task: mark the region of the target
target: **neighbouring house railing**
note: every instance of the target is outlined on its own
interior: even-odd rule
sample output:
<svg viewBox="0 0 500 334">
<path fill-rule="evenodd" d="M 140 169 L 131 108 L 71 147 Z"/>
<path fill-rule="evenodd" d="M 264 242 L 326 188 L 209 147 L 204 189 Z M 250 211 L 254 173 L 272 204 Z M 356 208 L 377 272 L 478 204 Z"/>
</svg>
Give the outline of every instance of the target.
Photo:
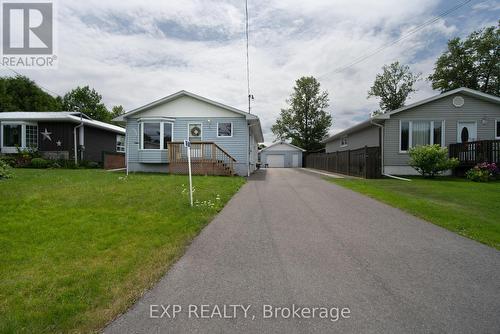
<svg viewBox="0 0 500 334">
<path fill-rule="evenodd" d="M 237 161 L 232 156 L 214 142 L 191 142 L 191 151 L 192 173 L 199 175 L 234 175 L 234 163 Z M 188 168 L 187 149 L 182 142 L 168 142 L 168 150 L 169 172 L 175 174 L 188 174 Z"/>
<path fill-rule="evenodd" d="M 339 151 L 331 153 L 315 153 L 307 154 L 305 160 L 305 165 L 307 168 L 311 168 L 365 178 L 381 178 L 381 164 L 380 147 L 364 147 L 364 148 L 353 150 Z"/>
<path fill-rule="evenodd" d="M 461 143 L 449 144 L 449 154 L 450 158 L 457 158 L 459 161 L 461 166 L 473 166 L 479 163 L 486 162 L 493 163 L 491 162 L 500 163 L 500 140 L 484 140 L 480 141 Z"/>
</svg>

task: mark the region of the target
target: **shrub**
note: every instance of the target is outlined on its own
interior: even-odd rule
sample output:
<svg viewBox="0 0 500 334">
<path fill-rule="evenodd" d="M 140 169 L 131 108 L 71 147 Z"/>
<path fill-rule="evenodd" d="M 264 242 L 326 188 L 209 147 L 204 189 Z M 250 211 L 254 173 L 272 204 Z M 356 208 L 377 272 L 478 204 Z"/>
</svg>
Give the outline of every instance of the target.
<svg viewBox="0 0 500 334">
<path fill-rule="evenodd" d="M 17 158 L 13 155 L 4 155 L 0 157 L 0 160 L 2 160 L 8 165 L 11 167 L 15 167 L 16 165 Z"/>
<path fill-rule="evenodd" d="M 466 172 L 466 177 L 470 180 L 476 182 L 487 182 L 495 178 L 499 173 L 499 169 L 495 163 L 480 163 L 475 166 L 471 169 Z"/>
<path fill-rule="evenodd" d="M 52 163 L 48 160 L 41 158 L 33 158 L 31 161 L 31 167 L 36 168 L 48 168 L 51 164 Z"/>
<path fill-rule="evenodd" d="M 11 168 L 7 163 L 0 159 L 0 179 L 6 179 L 12 177 Z"/>
<path fill-rule="evenodd" d="M 409 151 L 410 159 L 409 164 L 421 174 L 425 177 L 433 177 L 439 173 L 457 167 L 459 163 L 456 158 L 449 159 L 447 148 L 443 148 L 439 145 L 426 145 L 424 146 L 418 146 L 410 149 Z"/>
</svg>

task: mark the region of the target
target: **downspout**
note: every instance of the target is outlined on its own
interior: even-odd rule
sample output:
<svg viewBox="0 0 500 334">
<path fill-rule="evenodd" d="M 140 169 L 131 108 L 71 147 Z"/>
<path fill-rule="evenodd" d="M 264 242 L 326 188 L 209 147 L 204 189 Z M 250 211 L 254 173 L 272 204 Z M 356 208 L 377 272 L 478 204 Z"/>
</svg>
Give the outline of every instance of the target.
<svg viewBox="0 0 500 334">
<path fill-rule="evenodd" d="M 78 164 L 77 147 L 77 129 L 83 127 L 82 113 L 80 113 L 81 118 L 80 121 L 81 122 L 79 125 L 75 126 L 73 130 L 74 138 L 74 160 L 76 166 Z"/>
<path fill-rule="evenodd" d="M 384 127 L 382 124 L 376 123 L 371 119 L 370 122 L 371 124 L 376 126 L 380 128 L 381 130 L 380 142 L 381 152 L 381 173 L 382 175 L 387 177 L 405 181 L 412 181 L 409 179 L 403 178 L 388 174 L 385 173 L 384 169 Z"/>
</svg>

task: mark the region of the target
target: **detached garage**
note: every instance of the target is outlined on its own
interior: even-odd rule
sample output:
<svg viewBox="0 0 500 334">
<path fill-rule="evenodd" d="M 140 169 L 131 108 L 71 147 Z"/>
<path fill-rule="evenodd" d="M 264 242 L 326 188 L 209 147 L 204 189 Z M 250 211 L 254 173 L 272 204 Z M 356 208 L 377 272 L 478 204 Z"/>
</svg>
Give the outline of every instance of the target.
<svg viewBox="0 0 500 334">
<path fill-rule="evenodd" d="M 297 168 L 302 167 L 302 155 L 305 150 L 291 144 L 284 142 L 277 142 L 265 148 L 260 151 L 260 158 L 261 166 L 268 168 Z"/>
</svg>

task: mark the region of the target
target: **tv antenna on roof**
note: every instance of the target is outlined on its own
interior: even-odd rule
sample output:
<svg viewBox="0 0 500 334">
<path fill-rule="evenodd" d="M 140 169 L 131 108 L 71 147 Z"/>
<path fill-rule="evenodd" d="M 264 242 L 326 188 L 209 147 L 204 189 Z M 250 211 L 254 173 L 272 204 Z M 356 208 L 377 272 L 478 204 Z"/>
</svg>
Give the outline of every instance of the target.
<svg viewBox="0 0 500 334">
<path fill-rule="evenodd" d="M 245 18 L 246 46 L 246 63 L 247 85 L 248 107 L 248 113 L 251 113 L 251 101 L 254 100 L 254 96 L 251 94 L 250 89 L 250 80 L 249 59 L 249 38 L 248 7 L 248 0 L 245 0 Z"/>
</svg>

